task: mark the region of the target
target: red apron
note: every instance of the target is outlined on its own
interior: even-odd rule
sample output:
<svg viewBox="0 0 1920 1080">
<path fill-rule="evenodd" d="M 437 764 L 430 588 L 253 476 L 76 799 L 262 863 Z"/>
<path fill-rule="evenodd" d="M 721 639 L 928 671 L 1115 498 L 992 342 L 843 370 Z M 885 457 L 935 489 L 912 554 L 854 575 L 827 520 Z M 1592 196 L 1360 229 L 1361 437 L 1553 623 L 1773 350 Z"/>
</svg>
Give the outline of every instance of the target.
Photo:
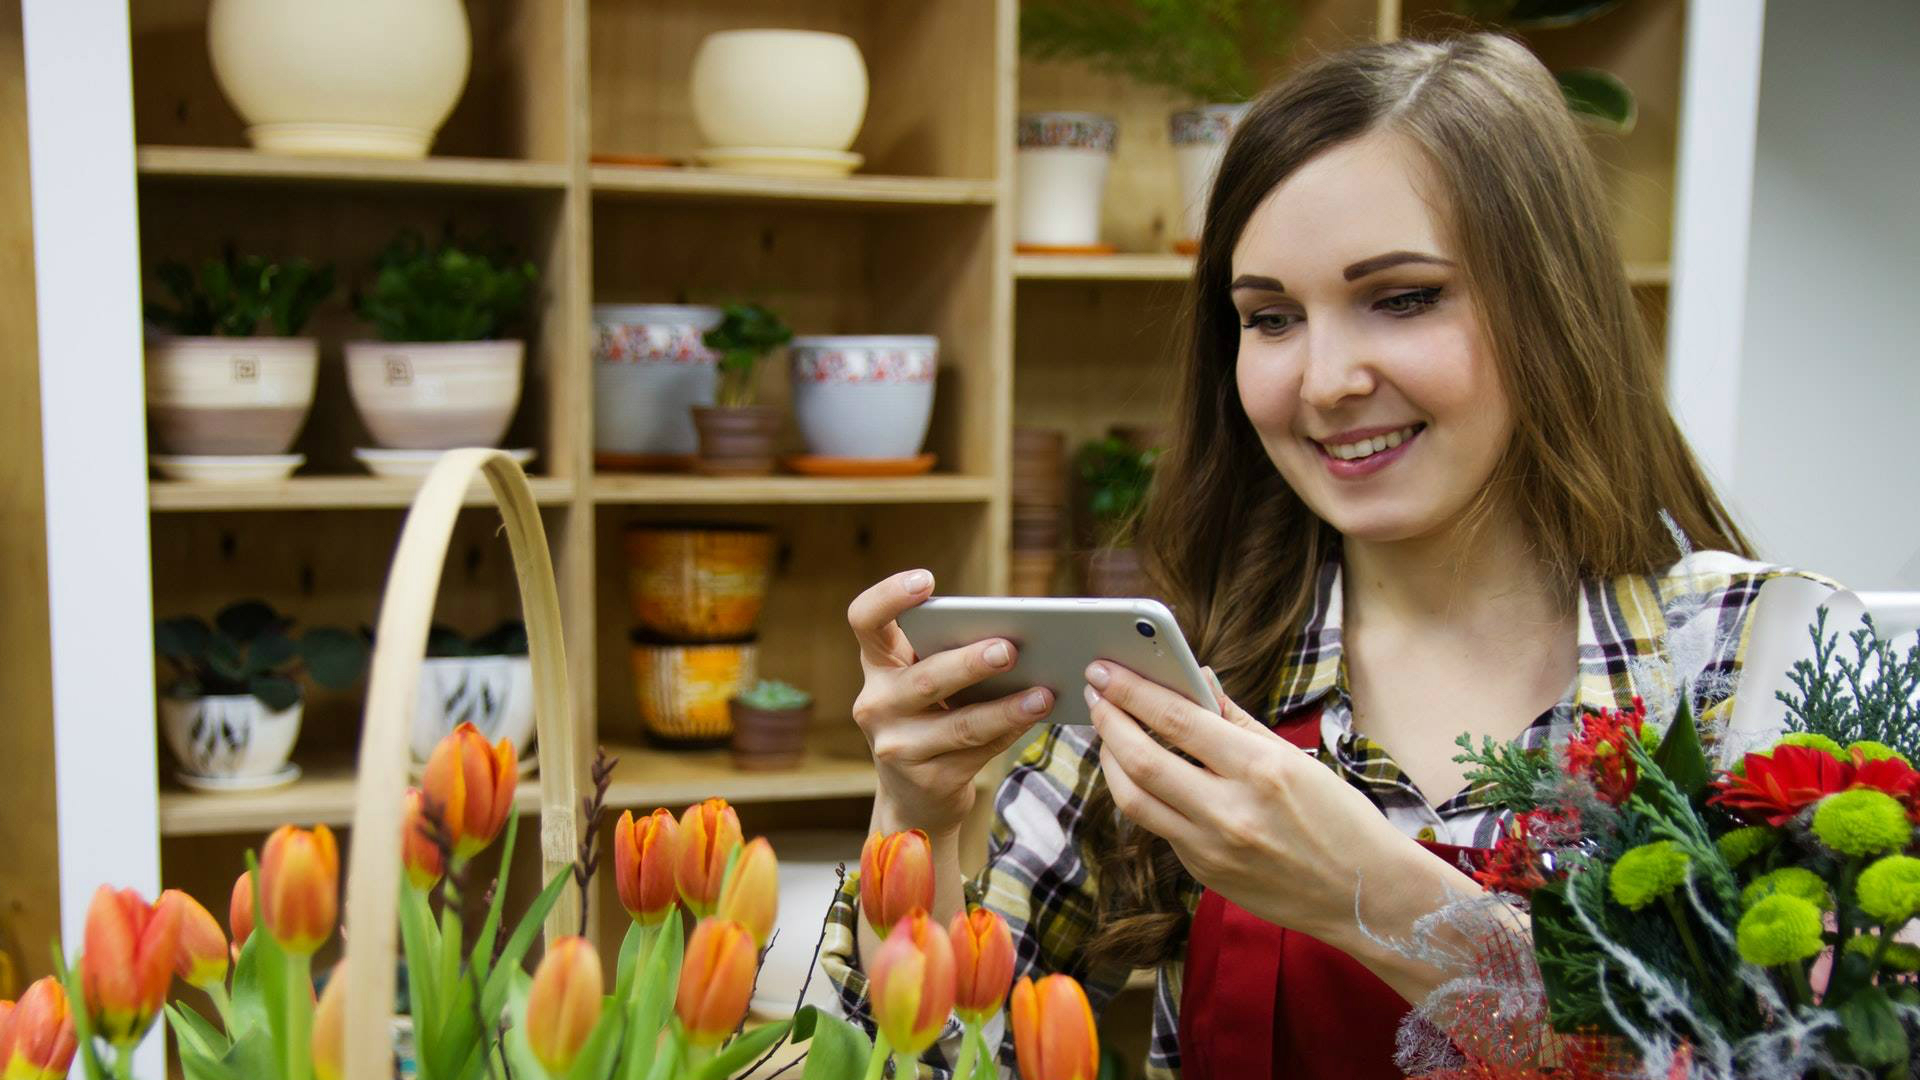
<svg viewBox="0 0 1920 1080">
<path fill-rule="evenodd" d="M 1203 892 L 1190 931 L 1178 1028 L 1183 1080 L 1252 1080 L 1271 1077 L 1289 1080 L 1399 1080 L 1403 1075 L 1394 1064 L 1397 1031 L 1410 1006 L 1396 992 L 1352 957 L 1305 934 L 1288 930 L 1244 911 L 1211 890 Z M 1312 753 L 1319 748 L 1320 711 L 1315 708 L 1274 728 L 1276 733 Z M 1422 846 L 1455 865 L 1463 854 L 1477 865 L 1485 852 L 1424 842 Z"/>
</svg>

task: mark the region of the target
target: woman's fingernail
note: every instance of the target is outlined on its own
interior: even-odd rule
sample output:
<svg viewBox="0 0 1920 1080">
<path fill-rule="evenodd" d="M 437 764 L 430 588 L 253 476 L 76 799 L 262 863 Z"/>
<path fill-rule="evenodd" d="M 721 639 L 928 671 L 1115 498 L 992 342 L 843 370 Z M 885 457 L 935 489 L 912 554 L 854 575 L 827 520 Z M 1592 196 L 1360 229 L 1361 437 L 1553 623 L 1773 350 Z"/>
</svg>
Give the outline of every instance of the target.
<svg viewBox="0 0 1920 1080">
<path fill-rule="evenodd" d="M 1089 707 L 1093 706 L 1100 700 L 1100 696 L 1092 686 L 1084 687 L 1084 697 Z"/>
<path fill-rule="evenodd" d="M 1022 708 L 1028 714 L 1037 716 L 1042 714 L 1047 710 L 1048 700 L 1045 692 L 1037 689 L 1028 693 L 1022 700 Z"/>
<path fill-rule="evenodd" d="M 1094 688 L 1103 689 L 1107 687 L 1110 678 L 1108 670 L 1102 664 L 1094 663 L 1088 667 L 1085 674 L 1088 681 Z"/>
<path fill-rule="evenodd" d="M 1005 668 L 1011 660 L 1009 649 L 1005 643 L 996 642 L 988 647 L 983 657 L 992 668 Z"/>
<path fill-rule="evenodd" d="M 910 595 L 917 595 L 929 591 L 932 586 L 932 575 L 924 570 L 911 572 L 903 581 L 903 586 Z"/>
</svg>

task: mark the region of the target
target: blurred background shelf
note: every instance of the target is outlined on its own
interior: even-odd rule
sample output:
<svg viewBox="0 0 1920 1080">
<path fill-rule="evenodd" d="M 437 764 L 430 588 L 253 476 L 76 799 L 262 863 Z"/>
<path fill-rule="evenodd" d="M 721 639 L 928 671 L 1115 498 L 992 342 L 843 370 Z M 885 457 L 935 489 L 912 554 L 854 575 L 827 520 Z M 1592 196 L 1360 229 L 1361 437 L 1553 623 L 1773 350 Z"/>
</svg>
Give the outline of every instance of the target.
<svg viewBox="0 0 1920 1080">
<path fill-rule="evenodd" d="M 154 480 L 149 487 L 150 506 L 154 511 L 297 510 L 405 508 L 419 488 L 418 482 L 372 477 L 314 476 L 267 483 L 215 484 Z M 535 476 L 529 478 L 536 501 L 542 505 L 561 505 L 573 498 L 575 485 L 570 479 Z M 491 496 L 483 486 L 477 486 L 468 494 L 467 505 L 492 505 Z"/>
<path fill-rule="evenodd" d="M 267 154 L 241 148 L 174 146 L 141 146 L 136 153 L 138 175 L 155 180 L 219 180 L 287 182 L 349 186 L 436 187 L 562 191 L 568 185 L 569 169 L 564 163 L 469 157 L 429 157 L 417 160 L 300 157 Z"/>
<path fill-rule="evenodd" d="M 992 477 L 935 474 L 913 477 L 844 477 L 771 476 L 767 477 L 643 476 L 599 475 L 592 485 L 593 501 L 602 504 L 718 505 L 813 505 L 910 503 L 985 503 L 994 497 L 997 485 Z"/>
<path fill-rule="evenodd" d="M 1185 281 L 1192 275 L 1194 257 L 1171 253 L 1123 253 L 1114 255 L 1092 256 L 1019 255 L 1014 258 L 1015 277 L 1024 280 L 1106 281 Z"/>
<path fill-rule="evenodd" d="M 808 204 L 844 204 L 878 206 L 990 206 L 998 200 L 1000 186 L 992 180 L 979 180 L 858 174 L 838 178 L 760 176 L 684 167 L 656 168 L 597 164 L 590 169 L 590 183 L 596 194 L 612 198 L 655 198 L 688 201 L 740 202 L 769 201 Z"/>
</svg>

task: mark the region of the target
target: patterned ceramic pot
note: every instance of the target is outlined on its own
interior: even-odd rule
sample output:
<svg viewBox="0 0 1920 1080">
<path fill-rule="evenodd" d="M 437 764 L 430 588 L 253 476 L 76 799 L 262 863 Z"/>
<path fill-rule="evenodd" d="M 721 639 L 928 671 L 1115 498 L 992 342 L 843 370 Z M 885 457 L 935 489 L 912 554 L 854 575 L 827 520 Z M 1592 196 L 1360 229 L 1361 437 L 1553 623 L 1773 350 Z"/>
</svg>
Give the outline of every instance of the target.
<svg viewBox="0 0 1920 1080">
<path fill-rule="evenodd" d="M 1016 243 L 1027 246 L 1058 247 L 1084 247 L 1097 245 L 1104 188 L 1117 138 L 1117 123 L 1110 117 L 1090 113 L 1048 112 L 1024 114 L 1020 117 L 1016 161 Z"/>
<path fill-rule="evenodd" d="M 636 622 L 647 632 L 683 641 L 710 641 L 743 638 L 753 633 L 765 599 L 774 547 L 773 533 L 758 528 L 666 528 L 641 526 L 625 532 L 631 602 Z"/>
<path fill-rule="evenodd" d="M 160 701 L 161 725 L 166 741 L 184 771 L 199 777 L 226 779 L 269 777 L 285 767 L 300 731 L 303 705 L 299 703 L 276 713 L 252 695 L 215 695 L 197 698 L 162 697 Z"/>
<path fill-rule="evenodd" d="M 835 458 L 898 459 L 919 454 L 931 420 L 940 343 L 934 336 L 816 336 L 795 338 L 790 346 L 794 415 L 811 454 Z"/>
<path fill-rule="evenodd" d="M 521 392 L 525 342 L 515 340 L 416 343 L 350 342 L 345 347 L 349 390 L 360 417 L 382 449 L 433 450 L 498 446 L 510 423 Z"/>
<path fill-rule="evenodd" d="M 308 416 L 314 396 L 318 365 L 318 342 L 310 338 L 169 337 L 148 342 L 146 397 L 150 424 L 162 454 L 250 456 L 284 454 L 293 444 Z"/>
<path fill-rule="evenodd" d="M 653 739 L 670 742 L 718 746 L 730 739 L 733 729 L 729 700 L 752 685 L 757 672 L 757 647 L 752 641 L 714 644 L 663 644 L 637 639 L 632 650 L 638 712 L 644 732 Z"/>
<path fill-rule="evenodd" d="M 1178 170 L 1183 208 L 1183 232 L 1176 246 L 1186 250 L 1194 247 L 1203 227 L 1206 204 L 1226 146 L 1233 132 L 1250 107 L 1247 103 L 1209 105 L 1173 113 L 1170 118 L 1170 140 L 1173 146 Z"/>
<path fill-rule="evenodd" d="M 691 409 L 714 405 L 718 355 L 701 341 L 704 333 L 718 325 L 723 316 L 719 308 L 663 305 L 595 305 L 594 310 L 594 449 L 611 464 L 622 458 L 688 458 L 699 449 Z"/>
<path fill-rule="evenodd" d="M 415 761 L 425 762 L 443 737 L 465 722 L 472 722 L 491 743 L 506 737 L 514 748 L 517 759 L 525 756 L 533 739 L 535 720 L 531 662 L 528 656 L 499 655 L 470 657 L 436 657 L 423 660 L 415 717 L 409 740 Z"/>
<path fill-rule="evenodd" d="M 732 148 L 795 148 L 837 152 L 850 148 L 863 123 L 868 101 L 868 75 L 860 50 L 850 37 L 818 31 L 774 29 L 744 29 L 715 32 L 702 39 L 693 60 L 689 93 L 695 121 L 709 146 Z"/>
</svg>

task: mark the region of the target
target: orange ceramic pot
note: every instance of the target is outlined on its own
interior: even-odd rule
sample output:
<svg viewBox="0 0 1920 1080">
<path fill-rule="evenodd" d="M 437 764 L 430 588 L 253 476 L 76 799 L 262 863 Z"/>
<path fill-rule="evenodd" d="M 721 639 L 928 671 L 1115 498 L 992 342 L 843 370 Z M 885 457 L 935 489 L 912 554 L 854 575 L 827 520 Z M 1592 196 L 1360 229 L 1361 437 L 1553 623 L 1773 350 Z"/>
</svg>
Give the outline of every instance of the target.
<svg viewBox="0 0 1920 1080">
<path fill-rule="evenodd" d="M 752 636 L 764 602 L 774 545 L 770 530 L 747 527 L 688 528 L 643 527 L 630 528 L 626 534 L 631 601 L 636 622 L 648 633 L 679 641 L 719 641 Z"/>
<path fill-rule="evenodd" d="M 653 739 L 668 742 L 722 745 L 734 734 L 729 699 L 753 685 L 757 668 L 757 647 L 752 641 L 712 644 L 661 644 L 636 636 L 632 652 L 638 710 L 644 732 Z"/>
</svg>

